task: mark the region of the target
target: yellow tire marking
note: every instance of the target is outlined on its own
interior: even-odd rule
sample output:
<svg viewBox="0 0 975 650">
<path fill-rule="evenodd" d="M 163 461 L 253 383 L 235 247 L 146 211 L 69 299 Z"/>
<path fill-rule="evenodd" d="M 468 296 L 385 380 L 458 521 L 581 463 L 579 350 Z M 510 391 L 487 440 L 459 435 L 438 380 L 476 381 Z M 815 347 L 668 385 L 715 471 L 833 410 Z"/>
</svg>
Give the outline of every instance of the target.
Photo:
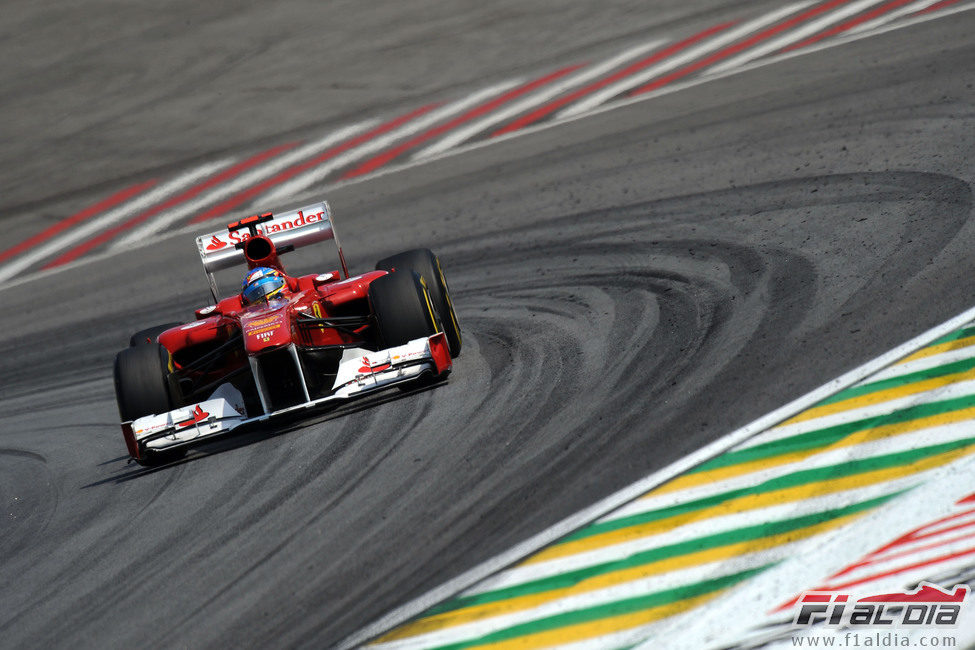
<svg viewBox="0 0 975 650">
<path fill-rule="evenodd" d="M 427 308 L 430 321 L 428 322 L 432 323 L 435 332 L 440 332 L 442 331 L 438 326 L 433 310 L 428 288 L 424 278 L 420 275 L 420 281 L 423 288 L 423 294 Z"/>
<path fill-rule="evenodd" d="M 450 313 L 450 317 L 454 327 L 457 337 L 459 343 L 462 343 L 462 339 L 459 324 L 456 319 L 455 313 L 449 293 L 449 291 L 442 268 L 440 264 L 439 258 L 435 257 L 437 265 L 437 270 L 439 274 L 441 283 L 444 289 L 443 294 L 448 306 Z"/>
</svg>

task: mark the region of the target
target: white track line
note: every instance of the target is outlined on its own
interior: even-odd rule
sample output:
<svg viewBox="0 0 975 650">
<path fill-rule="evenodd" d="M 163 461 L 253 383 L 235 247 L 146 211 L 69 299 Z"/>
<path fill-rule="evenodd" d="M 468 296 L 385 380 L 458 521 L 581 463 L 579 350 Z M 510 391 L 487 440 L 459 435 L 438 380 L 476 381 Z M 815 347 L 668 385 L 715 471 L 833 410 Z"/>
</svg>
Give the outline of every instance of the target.
<svg viewBox="0 0 975 650">
<path fill-rule="evenodd" d="M 861 381 L 873 373 L 965 325 L 975 319 L 974 307 L 915 337 L 884 354 L 830 381 L 797 399 L 718 439 L 696 451 L 568 517 L 517 545 L 485 561 L 437 587 L 395 609 L 350 636 L 339 645 L 340 649 L 354 648 L 413 617 L 495 573 L 642 495 L 686 471 L 725 452 L 754 435 L 801 412 L 836 393 Z"/>
<path fill-rule="evenodd" d="M 46 258 L 55 254 L 94 235 L 104 229 L 133 216 L 156 204 L 185 187 L 191 185 L 231 164 L 233 159 L 226 159 L 202 165 L 187 172 L 98 216 L 74 227 L 45 245 L 34 249 L 15 259 L 0 269 L 0 281 L 6 280 Z"/>
<path fill-rule="evenodd" d="M 817 33 L 832 24 L 866 10 L 873 5 L 877 4 L 882 0 L 859 0 L 827 14 L 820 18 L 815 20 L 800 28 L 789 31 L 780 37 L 766 43 L 750 49 L 737 56 L 710 68 L 710 72 L 721 73 L 741 66 L 753 60 L 791 45 Z"/>
<path fill-rule="evenodd" d="M 326 149 L 375 125 L 379 121 L 374 119 L 365 121 L 342 128 L 319 139 L 278 156 L 229 182 L 218 186 L 193 200 L 161 214 L 143 226 L 132 231 L 112 245 L 111 251 L 128 250 L 135 243 L 148 240 L 152 235 L 174 223 L 186 218 L 205 207 L 220 200 L 227 198 L 256 184 L 265 179 Z"/>
<path fill-rule="evenodd" d="M 368 154 L 377 153 L 399 140 L 420 132 L 449 117 L 482 102 L 491 97 L 502 93 L 522 83 L 523 79 L 514 79 L 480 90 L 418 118 L 382 136 L 362 144 L 283 184 L 261 197 L 260 202 L 270 205 L 282 201 L 290 200 L 291 196 L 323 180 L 334 171 L 346 166 Z"/>
<path fill-rule="evenodd" d="M 595 66 L 590 66 L 554 85 L 548 86 L 524 99 L 492 113 L 468 126 L 454 131 L 436 142 L 414 154 L 411 159 L 417 160 L 442 153 L 458 145 L 490 127 L 529 110 L 577 86 L 581 85 L 604 75 L 627 62 L 664 44 L 665 39 L 651 41 L 629 49 Z"/>
<path fill-rule="evenodd" d="M 883 26 L 899 18 L 924 9 L 942 0 L 919 0 L 921 1 L 911 3 L 900 8 L 892 11 L 879 17 L 856 26 L 847 31 L 848 34 L 855 34 L 869 31 L 875 28 Z"/>
<path fill-rule="evenodd" d="M 659 625 L 660 621 L 622 630 L 601 636 L 570 643 L 561 644 L 550 647 L 546 650 L 630 650 L 634 644 L 644 641 L 654 628 Z"/>
<path fill-rule="evenodd" d="M 814 3 L 810 1 L 791 4 L 759 17 L 706 42 L 690 49 L 681 54 L 619 81 L 573 104 L 556 114 L 556 120 L 576 116 L 587 112 L 620 94 L 630 89 L 665 73 L 680 67 L 734 42 L 766 26 L 777 22 L 786 17 Z"/>
</svg>

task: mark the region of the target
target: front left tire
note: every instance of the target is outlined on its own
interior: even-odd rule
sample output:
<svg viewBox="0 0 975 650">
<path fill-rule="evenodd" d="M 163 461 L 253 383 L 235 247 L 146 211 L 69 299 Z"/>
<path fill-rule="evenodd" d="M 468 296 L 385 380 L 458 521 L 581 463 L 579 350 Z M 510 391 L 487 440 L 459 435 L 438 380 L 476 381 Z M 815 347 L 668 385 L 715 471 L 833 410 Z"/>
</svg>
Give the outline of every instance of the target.
<svg viewBox="0 0 975 650">
<path fill-rule="evenodd" d="M 447 339 L 451 357 L 456 358 L 461 352 L 462 338 L 460 329 L 450 296 L 449 289 L 439 258 L 429 249 L 414 249 L 380 260 L 376 266 L 377 270 L 384 270 L 394 273 L 408 271 L 413 271 L 422 278 L 440 322 Z"/>
</svg>

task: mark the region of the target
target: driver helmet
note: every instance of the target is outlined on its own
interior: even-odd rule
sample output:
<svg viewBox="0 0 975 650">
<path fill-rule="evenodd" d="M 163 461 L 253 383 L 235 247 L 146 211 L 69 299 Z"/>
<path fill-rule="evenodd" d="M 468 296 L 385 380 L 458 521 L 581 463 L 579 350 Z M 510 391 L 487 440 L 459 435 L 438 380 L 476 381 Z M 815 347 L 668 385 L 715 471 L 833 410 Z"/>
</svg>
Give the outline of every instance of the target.
<svg viewBox="0 0 975 650">
<path fill-rule="evenodd" d="M 284 297 L 284 291 L 287 286 L 287 279 L 281 271 L 268 267 L 257 267 L 248 272 L 243 282 L 242 297 L 244 304 L 252 304 L 262 300 L 270 300 Z"/>
</svg>

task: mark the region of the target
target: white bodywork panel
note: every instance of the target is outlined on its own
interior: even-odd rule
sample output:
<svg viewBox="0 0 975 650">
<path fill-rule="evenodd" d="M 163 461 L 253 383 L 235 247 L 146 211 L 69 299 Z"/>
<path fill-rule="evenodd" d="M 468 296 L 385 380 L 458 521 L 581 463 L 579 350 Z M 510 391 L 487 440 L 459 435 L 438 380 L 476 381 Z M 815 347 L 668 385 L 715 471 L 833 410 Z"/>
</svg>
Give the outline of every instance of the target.
<svg viewBox="0 0 975 650">
<path fill-rule="evenodd" d="M 372 353 L 358 348 L 344 351 L 330 395 L 271 413 L 248 417 L 241 394 L 231 384 L 223 384 L 205 401 L 165 413 L 141 417 L 130 423 L 136 445 L 152 450 L 160 450 L 189 443 L 198 439 L 230 431 L 242 425 L 265 420 L 278 415 L 318 406 L 330 402 L 344 400 L 416 378 L 425 373 L 440 374 L 451 367 L 449 355 L 441 354 L 440 369 L 434 355 L 434 347 L 439 345 L 446 351 L 446 339 L 442 333 L 428 338 L 418 338 L 400 346 Z"/>
</svg>

